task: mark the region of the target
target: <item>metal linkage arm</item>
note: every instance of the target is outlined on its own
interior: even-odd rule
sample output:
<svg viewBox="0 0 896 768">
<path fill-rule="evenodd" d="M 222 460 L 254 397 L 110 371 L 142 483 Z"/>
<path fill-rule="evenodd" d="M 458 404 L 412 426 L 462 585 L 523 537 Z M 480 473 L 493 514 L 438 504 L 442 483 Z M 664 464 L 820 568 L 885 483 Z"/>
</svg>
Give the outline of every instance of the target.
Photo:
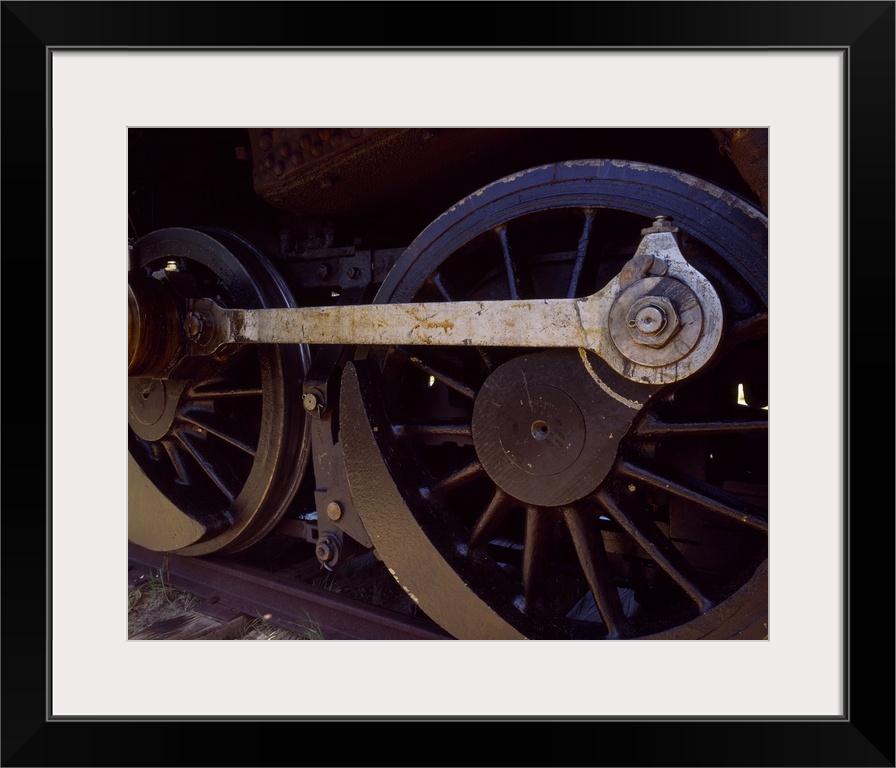
<svg viewBox="0 0 896 768">
<path fill-rule="evenodd" d="M 596 353 L 629 380 L 663 384 L 689 376 L 708 360 L 721 338 L 722 314 L 719 298 L 711 284 L 683 258 L 674 236 L 675 229 L 661 219 L 647 230 L 634 257 L 602 290 L 585 298 L 411 303 L 252 310 L 223 308 L 209 299 L 195 299 L 183 325 L 195 351 L 209 353 L 226 344 L 259 343 L 288 344 L 422 345 L 580 348 Z"/>
</svg>

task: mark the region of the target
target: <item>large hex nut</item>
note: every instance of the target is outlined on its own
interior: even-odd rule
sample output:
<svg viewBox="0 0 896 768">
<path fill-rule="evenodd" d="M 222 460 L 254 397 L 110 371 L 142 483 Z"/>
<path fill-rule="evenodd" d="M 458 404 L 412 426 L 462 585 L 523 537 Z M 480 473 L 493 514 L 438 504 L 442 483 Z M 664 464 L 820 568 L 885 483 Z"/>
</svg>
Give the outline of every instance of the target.
<svg viewBox="0 0 896 768">
<path fill-rule="evenodd" d="M 680 323 L 677 312 L 669 299 L 664 296 L 649 295 L 641 298 L 634 302 L 628 312 L 626 320 L 630 335 L 636 343 L 655 348 L 661 348 L 669 341 L 680 328 Z"/>
<path fill-rule="evenodd" d="M 697 346 L 703 331 L 703 312 L 697 296 L 692 289 L 679 280 L 664 276 L 648 276 L 630 285 L 617 296 L 609 312 L 609 330 L 611 339 L 621 354 L 633 363 L 651 367 L 659 367 L 672 364 L 685 357 Z"/>
</svg>

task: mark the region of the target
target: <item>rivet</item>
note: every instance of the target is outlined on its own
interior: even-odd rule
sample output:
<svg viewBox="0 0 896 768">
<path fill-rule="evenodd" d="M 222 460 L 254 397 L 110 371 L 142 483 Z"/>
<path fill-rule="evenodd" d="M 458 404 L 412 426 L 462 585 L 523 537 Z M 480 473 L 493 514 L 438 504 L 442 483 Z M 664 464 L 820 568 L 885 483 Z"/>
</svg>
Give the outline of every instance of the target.
<svg viewBox="0 0 896 768">
<path fill-rule="evenodd" d="M 279 149 L 279 153 L 281 157 L 286 158 L 291 154 L 291 148 L 289 144 L 284 142 L 280 145 Z"/>
<path fill-rule="evenodd" d="M 272 171 L 275 175 L 280 176 L 285 172 L 285 163 L 281 160 L 275 163 L 272 169 Z"/>
<path fill-rule="evenodd" d="M 266 152 L 272 148 L 273 144 L 273 134 L 269 131 L 265 131 L 260 134 L 258 145 L 260 149 Z"/>
</svg>

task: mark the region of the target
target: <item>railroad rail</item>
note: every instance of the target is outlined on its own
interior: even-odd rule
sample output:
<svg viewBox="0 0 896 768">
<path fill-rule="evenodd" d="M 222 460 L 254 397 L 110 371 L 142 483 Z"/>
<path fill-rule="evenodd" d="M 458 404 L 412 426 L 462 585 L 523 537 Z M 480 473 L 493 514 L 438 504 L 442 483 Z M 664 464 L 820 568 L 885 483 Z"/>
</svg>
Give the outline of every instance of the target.
<svg viewBox="0 0 896 768">
<path fill-rule="evenodd" d="M 311 625 L 318 629 L 323 639 L 334 640 L 449 640 L 454 638 L 433 623 L 374 606 L 292 579 L 220 557 L 192 558 L 170 553 L 153 552 L 130 542 L 128 550 L 129 566 L 153 578 L 202 598 L 208 603 L 220 605 L 251 617 L 263 616 L 272 623 L 297 632 Z"/>
</svg>

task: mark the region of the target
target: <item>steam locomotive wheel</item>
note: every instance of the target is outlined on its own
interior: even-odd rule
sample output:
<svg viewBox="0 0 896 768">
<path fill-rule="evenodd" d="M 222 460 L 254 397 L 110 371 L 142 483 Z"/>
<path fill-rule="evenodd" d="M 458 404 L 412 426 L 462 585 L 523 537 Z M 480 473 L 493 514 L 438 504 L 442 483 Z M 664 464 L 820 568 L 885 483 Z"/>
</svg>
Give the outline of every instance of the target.
<svg viewBox="0 0 896 768">
<path fill-rule="evenodd" d="M 341 401 L 342 438 L 353 496 L 376 549 L 402 586 L 434 620 L 459 639 L 761 638 L 767 636 L 767 219 L 744 200 L 691 176 L 652 166 L 614 161 L 582 161 L 535 168 L 497 182 L 462 200 L 425 229 L 403 255 L 379 291 L 374 302 L 453 301 L 586 296 L 606 285 L 634 255 L 642 229 L 663 214 L 681 229 L 683 255 L 712 282 L 723 303 L 727 325 L 719 348 L 703 370 L 674 384 L 650 386 L 623 379 L 595 356 L 584 351 L 459 347 L 368 348 L 344 371 Z"/>
<path fill-rule="evenodd" d="M 211 297 L 226 307 L 271 308 L 296 306 L 289 289 L 261 253 L 231 232 L 210 229 L 163 229 L 136 242 L 137 265 L 129 277 L 129 540 L 150 550 L 196 555 L 244 549 L 267 534 L 280 520 L 298 489 L 309 454 L 310 430 L 301 402 L 301 383 L 310 358 L 307 346 L 249 345 L 228 349 L 215 356 L 189 356 L 183 343 L 184 319 L 178 309 L 188 299 Z"/>
</svg>

